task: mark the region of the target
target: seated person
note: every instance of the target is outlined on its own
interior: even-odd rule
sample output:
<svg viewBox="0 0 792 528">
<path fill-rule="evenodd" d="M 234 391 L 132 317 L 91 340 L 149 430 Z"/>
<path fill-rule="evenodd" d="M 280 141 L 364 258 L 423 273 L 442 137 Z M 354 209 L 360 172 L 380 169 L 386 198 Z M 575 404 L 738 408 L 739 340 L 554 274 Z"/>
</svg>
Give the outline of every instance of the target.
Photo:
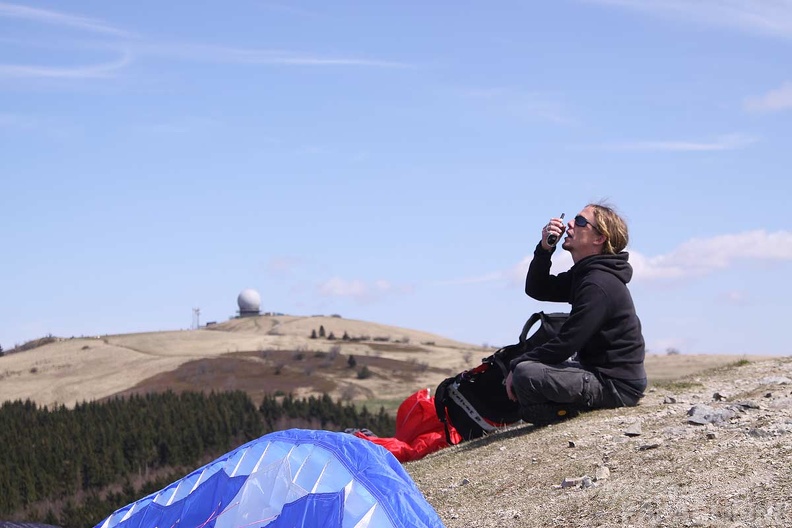
<svg viewBox="0 0 792 528">
<path fill-rule="evenodd" d="M 561 219 L 555 217 L 542 229 L 542 241 L 537 245 L 526 279 L 525 293 L 539 301 L 567 302 L 571 304 L 569 316 L 557 336 L 541 346 L 526 351 L 510 362 L 510 372 L 505 381 L 508 398 L 519 402 L 522 419 L 526 422 L 541 425 L 576 415 L 583 410 L 637 405 L 648 383 L 644 367 L 645 345 L 640 323 L 627 285 L 633 273 L 625 248 L 628 242 L 628 230 L 625 222 L 612 208 L 602 204 L 589 204 L 565 227 Z M 561 236 L 566 233 L 561 247 L 571 254 L 574 264 L 568 271 L 554 275 L 550 274 L 551 257 L 556 248 L 547 241 L 549 235 Z"/>
</svg>

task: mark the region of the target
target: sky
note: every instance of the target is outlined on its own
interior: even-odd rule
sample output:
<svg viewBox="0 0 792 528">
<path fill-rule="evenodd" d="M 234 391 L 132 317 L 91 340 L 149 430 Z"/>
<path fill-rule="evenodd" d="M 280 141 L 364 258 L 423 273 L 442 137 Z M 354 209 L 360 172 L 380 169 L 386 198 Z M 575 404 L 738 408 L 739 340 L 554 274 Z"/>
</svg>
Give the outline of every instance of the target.
<svg viewBox="0 0 792 528">
<path fill-rule="evenodd" d="M 630 0 L 327 2 L 70 1 L 0 2 L 0 346 L 7 348 L 49 334 L 62 337 L 183 329 L 235 316 L 239 292 L 250 287 L 261 293 L 263 311 L 300 315 L 328 314 L 421 330 L 477 345 L 502 346 L 516 342 L 525 320 L 535 311 L 569 311 L 569 305 L 537 302 L 524 294 L 524 275 L 545 223 L 563 212 L 569 220 L 588 203 L 606 199 L 628 221 L 632 292 L 649 353 L 789 355 L 792 244 L 792 0 Z M 555 252 L 554 272 L 573 265 L 566 252 Z"/>
</svg>

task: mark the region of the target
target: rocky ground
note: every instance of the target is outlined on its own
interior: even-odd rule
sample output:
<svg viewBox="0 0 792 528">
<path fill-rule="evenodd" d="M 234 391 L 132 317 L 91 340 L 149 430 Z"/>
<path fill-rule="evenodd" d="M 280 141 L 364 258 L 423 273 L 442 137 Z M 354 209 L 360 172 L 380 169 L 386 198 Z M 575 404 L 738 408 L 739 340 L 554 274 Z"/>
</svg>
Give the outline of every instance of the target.
<svg viewBox="0 0 792 528">
<path fill-rule="evenodd" d="M 760 361 L 743 360 L 699 375 L 653 385 L 640 406 L 627 409 L 595 411 L 562 423 L 543 428 L 521 425 L 442 451 L 405 466 L 447 527 L 649 527 L 792 527 L 792 357 Z"/>
</svg>

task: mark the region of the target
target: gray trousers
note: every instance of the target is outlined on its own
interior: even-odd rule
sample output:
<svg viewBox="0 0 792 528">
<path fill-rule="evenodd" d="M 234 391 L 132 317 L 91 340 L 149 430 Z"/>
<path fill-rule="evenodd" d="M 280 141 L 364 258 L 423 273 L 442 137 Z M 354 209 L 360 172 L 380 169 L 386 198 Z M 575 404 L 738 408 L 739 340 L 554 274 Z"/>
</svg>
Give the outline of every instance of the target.
<svg viewBox="0 0 792 528">
<path fill-rule="evenodd" d="M 617 400 L 610 386 L 603 385 L 599 378 L 591 371 L 584 369 L 579 363 L 570 361 L 558 364 L 547 364 L 531 361 L 524 361 L 516 366 L 513 372 L 512 387 L 521 407 L 550 403 L 571 405 L 582 409 L 611 408 L 620 406 L 621 402 Z"/>
</svg>

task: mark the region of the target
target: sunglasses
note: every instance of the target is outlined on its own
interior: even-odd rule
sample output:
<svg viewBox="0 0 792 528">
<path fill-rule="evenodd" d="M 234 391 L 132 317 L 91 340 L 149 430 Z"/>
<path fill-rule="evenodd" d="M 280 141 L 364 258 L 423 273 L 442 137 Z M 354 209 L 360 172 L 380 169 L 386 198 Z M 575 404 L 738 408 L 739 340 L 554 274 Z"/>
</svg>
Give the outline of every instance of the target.
<svg viewBox="0 0 792 528">
<path fill-rule="evenodd" d="M 599 233 L 600 232 L 594 224 L 590 222 L 584 217 L 581 215 L 577 215 L 574 219 L 575 226 L 580 227 L 585 227 L 589 224 L 595 231 Z"/>
</svg>

